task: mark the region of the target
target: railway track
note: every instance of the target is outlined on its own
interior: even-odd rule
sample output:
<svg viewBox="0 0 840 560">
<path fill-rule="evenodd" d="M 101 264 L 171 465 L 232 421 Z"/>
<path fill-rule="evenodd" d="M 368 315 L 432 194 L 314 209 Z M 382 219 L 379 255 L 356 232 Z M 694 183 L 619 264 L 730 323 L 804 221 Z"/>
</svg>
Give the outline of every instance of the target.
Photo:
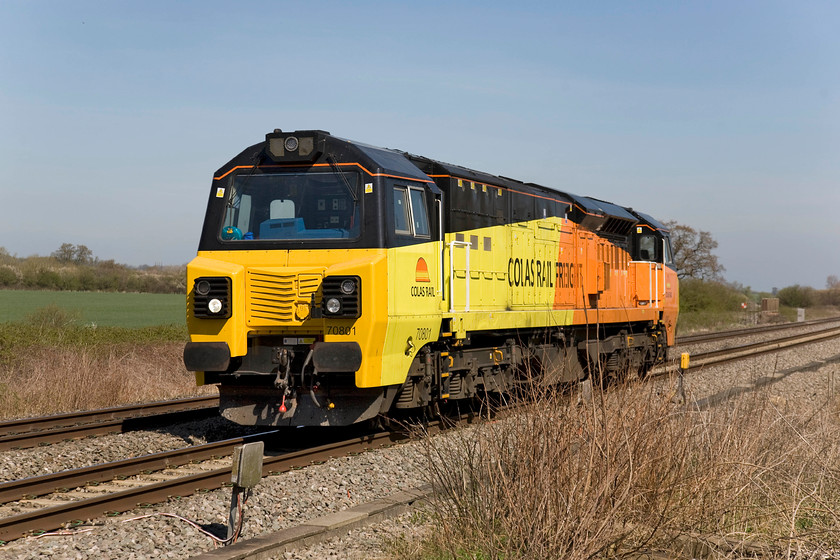
<svg viewBox="0 0 840 560">
<path fill-rule="evenodd" d="M 129 510 L 141 505 L 163 502 L 173 496 L 186 496 L 196 492 L 217 489 L 229 483 L 231 470 L 229 457 L 234 447 L 247 442 L 270 439 L 277 432 L 266 432 L 242 438 L 238 438 L 79 469 L 0 484 L 0 502 L 4 511 L 12 513 L 0 519 L 0 541 L 12 540 L 34 532 L 49 530 L 110 513 Z M 355 437 L 305 450 L 275 453 L 264 458 L 263 475 L 283 472 L 340 455 L 389 445 L 405 436 L 390 431 Z M 840 336 L 840 326 L 819 331 L 692 356 L 690 370 L 794 347 Z M 673 371 L 677 366 L 671 366 L 659 372 Z M 11 508 L 27 511 L 11 512 Z"/>
<path fill-rule="evenodd" d="M 681 346 L 730 338 L 782 331 L 791 330 L 830 323 L 835 323 L 840 322 L 840 317 L 828 317 L 830 318 L 817 319 L 809 321 L 793 323 L 776 324 L 714 332 L 685 336 L 676 337 L 676 345 Z"/>
<path fill-rule="evenodd" d="M 689 369 L 696 369 L 713 365 L 718 365 L 772 352 L 776 352 L 803 345 L 830 339 L 840 337 L 840 327 L 832 327 L 830 328 L 756 343 L 733 347 L 715 351 L 700 353 L 691 355 Z M 677 369 L 677 364 L 670 364 L 659 369 L 659 373 L 671 372 Z M 656 369 L 653 373 L 657 373 Z"/>
<path fill-rule="evenodd" d="M 230 454 L 235 446 L 252 441 L 264 441 L 276 432 L 267 432 L 262 434 L 222 441 L 195 447 L 126 460 L 87 468 L 0 484 L 0 495 L 4 500 L 25 498 L 13 503 L 15 508 L 30 510 L 0 518 L 0 541 L 13 540 L 34 532 L 47 531 L 95 517 L 129 510 L 139 506 L 163 502 L 174 496 L 187 496 L 197 492 L 213 490 L 229 484 L 231 475 Z M 266 455 L 263 464 L 263 476 L 280 473 L 338 456 L 389 445 L 405 437 L 395 432 L 381 432 L 374 434 L 368 434 L 307 449 Z M 96 484 L 81 491 L 71 490 L 43 499 L 32 497 L 83 482 Z M 148 471 L 174 466 L 176 462 L 184 467 L 154 472 Z M 125 478 L 129 473 L 140 473 L 134 481 Z M 111 481 L 104 485 L 98 481 Z"/>
<path fill-rule="evenodd" d="M 206 396 L 117 407 L 72 413 L 14 420 L 0 422 L 0 451 L 25 448 L 79 438 L 148 428 L 153 425 L 167 424 L 208 417 L 218 414 L 218 396 Z"/>
</svg>

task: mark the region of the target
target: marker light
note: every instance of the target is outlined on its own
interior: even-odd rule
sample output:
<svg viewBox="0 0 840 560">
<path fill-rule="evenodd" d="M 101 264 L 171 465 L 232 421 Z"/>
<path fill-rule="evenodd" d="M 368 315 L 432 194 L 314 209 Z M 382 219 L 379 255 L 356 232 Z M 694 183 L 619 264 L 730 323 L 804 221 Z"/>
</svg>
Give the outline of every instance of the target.
<svg viewBox="0 0 840 560">
<path fill-rule="evenodd" d="M 222 309 L 222 303 L 219 299 L 213 298 L 208 303 L 208 310 L 214 314 L 218 314 Z"/>
<path fill-rule="evenodd" d="M 195 289 L 198 294 L 205 296 L 209 294 L 211 289 L 210 281 L 205 280 L 199 280 L 195 285 Z"/>
<path fill-rule="evenodd" d="M 356 289 L 356 284 L 354 280 L 349 278 L 342 281 L 340 285 L 340 291 L 344 294 L 349 295 L 354 293 Z"/>
</svg>

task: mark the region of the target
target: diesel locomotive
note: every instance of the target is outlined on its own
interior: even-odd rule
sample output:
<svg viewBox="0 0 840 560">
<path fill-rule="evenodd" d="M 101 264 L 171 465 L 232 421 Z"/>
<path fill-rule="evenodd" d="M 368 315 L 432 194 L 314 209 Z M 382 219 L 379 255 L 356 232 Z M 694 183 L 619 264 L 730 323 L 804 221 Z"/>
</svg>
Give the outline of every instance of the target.
<svg viewBox="0 0 840 560">
<path fill-rule="evenodd" d="M 605 201 L 485 173 L 420 156 L 343 139 L 320 130 L 275 131 L 222 166 L 213 178 L 197 255 L 188 265 L 187 323 L 191 339 L 184 349 L 184 362 L 200 384 L 218 384 L 222 415 L 242 425 L 339 426 L 373 419 L 397 409 L 416 409 L 486 393 L 511 391 L 524 377 L 537 372 L 547 384 L 642 374 L 665 359 L 667 347 L 673 343 L 678 310 L 678 285 L 667 228 L 646 214 Z"/>
</svg>

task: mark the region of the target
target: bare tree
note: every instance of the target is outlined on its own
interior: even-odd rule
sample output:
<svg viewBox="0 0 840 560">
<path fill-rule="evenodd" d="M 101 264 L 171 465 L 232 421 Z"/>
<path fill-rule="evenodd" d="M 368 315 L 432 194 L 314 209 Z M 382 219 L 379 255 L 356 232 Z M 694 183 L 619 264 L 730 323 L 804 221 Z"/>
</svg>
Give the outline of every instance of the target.
<svg viewBox="0 0 840 560">
<path fill-rule="evenodd" d="M 836 305 L 840 304 L 840 278 L 835 275 L 828 275 L 826 282 L 826 302 L 830 305 Z"/>
<path fill-rule="evenodd" d="M 54 251 L 51 256 L 60 262 L 65 263 L 71 263 L 83 265 L 91 264 L 95 261 L 92 251 L 84 245 L 74 245 L 70 243 L 63 243 L 58 250 Z"/>
<path fill-rule="evenodd" d="M 79 264 L 91 264 L 95 261 L 92 250 L 84 245 L 77 245 L 76 248 L 74 263 Z"/>
<path fill-rule="evenodd" d="M 74 245 L 70 243 L 63 243 L 59 248 L 50 255 L 57 260 L 62 263 L 69 263 L 74 262 L 76 249 Z"/>
<path fill-rule="evenodd" d="M 678 271 L 678 278 L 694 278 L 702 280 L 715 280 L 719 281 L 723 279 L 722 274 L 725 269 L 719 262 L 718 257 L 711 252 L 718 247 L 718 243 L 712 237 L 711 233 L 706 231 L 698 231 L 689 226 L 679 224 L 675 221 L 668 221 L 664 223 L 670 230 L 672 248 L 674 260 Z"/>
</svg>

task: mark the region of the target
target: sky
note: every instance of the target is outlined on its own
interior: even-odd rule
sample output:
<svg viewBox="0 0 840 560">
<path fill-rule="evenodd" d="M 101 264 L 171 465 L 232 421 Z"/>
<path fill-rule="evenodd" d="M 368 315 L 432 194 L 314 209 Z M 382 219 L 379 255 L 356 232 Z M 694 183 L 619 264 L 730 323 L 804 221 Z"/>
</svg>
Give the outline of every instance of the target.
<svg viewBox="0 0 840 560">
<path fill-rule="evenodd" d="M 324 129 L 335 135 L 606 200 L 713 234 L 726 280 L 764 291 L 796 284 L 824 289 L 828 275 L 840 276 L 840 88 L 840 4 L 833 2 L 739 1 L 677 2 L 456 1 L 397 2 L 355 1 L 44 1 L 4 0 L 0 5 L 0 246 L 16 256 L 48 255 L 65 243 L 88 246 L 96 257 L 133 265 L 180 265 L 194 258 L 213 172 L 272 130 Z"/>
</svg>

